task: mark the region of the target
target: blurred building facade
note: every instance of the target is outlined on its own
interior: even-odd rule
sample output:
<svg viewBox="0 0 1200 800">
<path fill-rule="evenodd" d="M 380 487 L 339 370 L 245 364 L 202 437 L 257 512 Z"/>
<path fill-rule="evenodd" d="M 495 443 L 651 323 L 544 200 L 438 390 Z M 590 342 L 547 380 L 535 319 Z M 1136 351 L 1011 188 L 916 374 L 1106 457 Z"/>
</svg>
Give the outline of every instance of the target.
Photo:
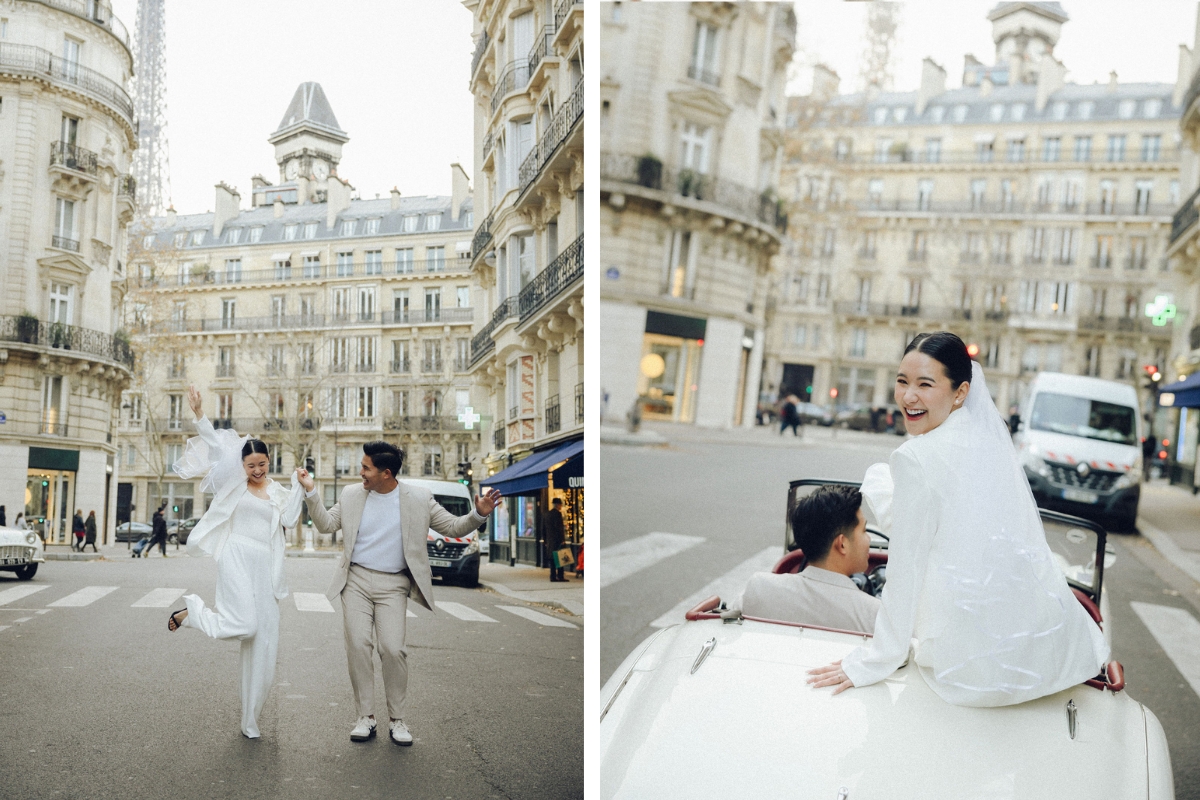
<svg viewBox="0 0 1200 800">
<path fill-rule="evenodd" d="M 1069 17 L 1057 2 L 1001 2 L 989 13 L 996 52 L 988 65 L 968 54 L 960 88 L 948 88 L 945 69 L 926 58 L 917 91 L 840 95 L 836 73 L 817 67 L 812 95 L 788 99 L 788 157 L 782 184 L 791 223 L 766 354 L 764 391 L 790 391 L 824 404 L 836 390 L 836 405 L 891 404 L 894 370 L 908 341 L 919 331 L 951 329 L 977 348 L 996 402 L 1003 411 L 1019 401 L 1031 376 L 1039 371 L 1062 371 L 1142 384 L 1144 364 L 1164 365 L 1176 324 L 1157 308 L 1169 304 L 1174 280 L 1166 255 L 1171 215 L 1179 200 L 1179 100 L 1171 83 L 1120 83 L 1114 72 L 1107 84 L 1069 84 L 1053 50 Z"/>
<path fill-rule="evenodd" d="M 600 373 L 607 417 L 619 419 L 636 406 L 641 416 L 716 427 L 752 424 L 764 351 L 768 295 L 772 282 L 772 263 L 787 224 L 776 195 L 783 156 L 785 72 L 795 49 L 796 20 L 789 3 L 602 3 L 601 152 L 601 328 L 605 335 Z"/>
<path fill-rule="evenodd" d="M 279 170 L 278 183 L 255 175 L 247 208 L 236 188 L 217 183 L 213 213 L 158 216 L 133 234 L 126 315 L 142 363 L 123 403 L 118 454 L 123 466 L 122 494 L 143 522 L 161 502 L 168 503 L 170 519 L 197 516 L 205 509 L 197 485 L 177 479 L 170 470 L 193 429 L 186 388 L 194 383 L 203 395 L 204 411 L 217 427 L 230 427 L 268 442 L 272 474 L 281 480 L 310 456 L 327 506 L 334 503 L 338 487 L 357 480 L 362 443 L 383 438 L 406 450 L 403 475 L 441 480 L 458 479 L 458 463 L 480 464 L 479 427 L 465 424 L 468 408 L 480 406 L 470 374 L 470 342 L 478 298 L 469 260 L 473 214 L 469 178 L 459 165 L 450 165 L 451 195 L 406 197 L 394 188 L 389 198 L 358 200 L 348 180 L 337 173 L 343 145 L 348 142 L 320 85 L 308 82 L 299 86 L 276 131 L 269 138 Z"/>
<path fill-rule="evenodd" d="M 543 564 L 538 522 L 554 496 L 563 498 L 567 540 L 577 544 L 582 536 L 583 493 L 581 469 L 569 485 L 564 462 L 581 463 L 584 404 L 583 222 L 584 218 L 583 28 L 584 6 L 581 0 L 548 0 L 534 4 L 517 0 L 464 0 L 474 19 L 475 49 L 468 80 L 475 99 L 475 175 L 477 222 L 469 254 L 472 275 L 481 287 L 482 306 L 470 347 L 470 372 L 480 392 L 486 453 L 482 478 L 501 489 L 508 498 L 492 519 L 492 559 Z M 516 472 L 532 471 L 534 463 L 542 464 L 539 475 L 519 483 L 508 482 Z"/>
<path fill-rule="evenodd" d="M 136 146 L 136 124 L 128 87 L 134 69 L 128 33 L 107 2 L 38 2 L 18 0 L 6 4 L 0 26 L 0 241 L 0 454 L 0 498 L 10 527 L 20 512 L 50 541 L 66 541 L 75 509 L 94 511 L 102 543 L 115 527 L 116 423 L 121 392 L 129 382 L 135 359 L 119 328 L 127 228 L 133 217 L 132 153 Z"/>
</svg>

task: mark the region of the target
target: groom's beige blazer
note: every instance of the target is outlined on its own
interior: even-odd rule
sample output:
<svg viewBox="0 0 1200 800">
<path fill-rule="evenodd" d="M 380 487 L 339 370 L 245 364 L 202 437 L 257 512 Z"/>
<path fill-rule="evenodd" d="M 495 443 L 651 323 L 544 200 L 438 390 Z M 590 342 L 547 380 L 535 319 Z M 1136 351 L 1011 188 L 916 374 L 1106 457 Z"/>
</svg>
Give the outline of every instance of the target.
<svg viewBox="0 0 1200 800">
<path fill-rule="evenodd" d="M 456 517 L 435 501 L 431 492 L 399 481 L 401 534 L 406 565 L 413 578 L 411 598 L 433 611 L 431 570 L 428 562 L 427 539 L 429 528 L 447 537 L 463 537 L 486 522 L 474 509 L 467 515 Z M 343 550 L 327 595 L 331 600 L 340 595 L 347 582 L 350 564 L 368 491 L 360 483 L 348 485 L 342 492 L 339 502 L 329 510 L 325 510 L 318 493 L 304 499 L 316 528 L 325 534 L 341 529 L 343 536 Z"/>
</svg>

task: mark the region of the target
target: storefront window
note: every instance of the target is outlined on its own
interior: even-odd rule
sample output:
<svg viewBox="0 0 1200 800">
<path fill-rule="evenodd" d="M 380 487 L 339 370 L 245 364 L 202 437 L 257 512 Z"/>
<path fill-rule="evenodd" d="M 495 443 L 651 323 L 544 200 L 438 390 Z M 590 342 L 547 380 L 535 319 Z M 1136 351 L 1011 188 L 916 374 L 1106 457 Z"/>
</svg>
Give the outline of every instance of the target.
<svg viewBox="0 0 1200 800">
<path fill-rule="evenodd" d="M 647 333 L 644 337 L 643 354 L 639 367 L 639 396 L 644 417 L 685 422 L 694 422 L 696 392 L 700 359 L 700 346 L 697 340 Z"/>
<path fill-rule="evenodd" d="M 537 535 L 537 498 L 532 496 L 517 497 L 517 537 L 523 539 L 535 539 Z"/>
</svg>

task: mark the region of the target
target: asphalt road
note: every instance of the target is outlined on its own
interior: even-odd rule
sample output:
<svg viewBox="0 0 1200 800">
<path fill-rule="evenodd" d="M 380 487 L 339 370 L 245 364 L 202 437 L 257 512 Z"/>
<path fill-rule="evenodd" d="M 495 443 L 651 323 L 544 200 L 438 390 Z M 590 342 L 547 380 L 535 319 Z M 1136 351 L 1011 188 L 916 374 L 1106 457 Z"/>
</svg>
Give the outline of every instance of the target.
<svg viewBox="0 0 1200 800">
<path fill-rule="evenodd" d="M 606 445 L 601 448 L 603 541 L 601 580 L 601 681 L 606 680 L 629 652 L 667 620 L 683 618 L 679 604 L 724 576 L 738 576 L 751 563 L 782 554 L 788 480 L 809 477 L 860 481 L 867 466 L 882 460 L 903 441 L 898 437 L 851 432 L 808 431 L 806 442 L 778 438 L 764 429 L 738 434 L 671 429 L 662 429 L 672 445 L 658 448 Z M 1105 573 L 1116 659 L 1125 667 L 1128 693 L 1158 715 L 1169 740 L 1178 798 L 1200 798 L 1200 697 L 1135 612 L 1132 601 L 1185 610 L 1200 619 L 1200 585 L 1165 560 L 1144 538 L 1136 534 L 1113 534 L 1117 560 Z M 614 581 L 607 575 L 611 548 L 653 533 L 675 534 L 660 544 L 668 555 Z M 681 536 L 703 538 L 671 547 Z"/>
<path fill-rule="evenodd" d="M 30 584 L 0 573 L 0 629 L 0 798 L 392 798 L 575 798 L 583 796 L 583 630 L 541 623 L 574 618 L 487 591 L 434 585 L 435 601 L 459 604 L 493 621 L 470 621 L 420 608 L 408 622 L 410 681 L 406 718 L 416 743 L 406 749 L 391 744 L 384 723 L 376 739 L 361 745 L 349 741 L 355 713 L 344 654 L 340 608 L 333 613 L 298 610 L 293 596 L 281 601 L 281 640 L 276 679 L 260 721 L 263 738 L 252 742 L 241 735 L 237 643 L 211 640 L 191 628 L 168 633 L 167 614 L 183 604 L 173 599 L 167 608 L 133 607 L 155 589 L 183 589 L 213 600 L 215 563 L 172 553 L 167 559 L 45 563 Z M 335 562 L 325 559 L 286 559 L 287 578 L 293 592 L 323 593 Z M 54 605 L 86 587 L 118 587 L 83 607 Z M 5 590 L 41 585 L 47 588 L 6 604 Z M 377 673 L 377 718 L 386 721 L 382 682 Z M 500 607 L 527 609 L 547 616 L 534 621 Z"/>
</svg>

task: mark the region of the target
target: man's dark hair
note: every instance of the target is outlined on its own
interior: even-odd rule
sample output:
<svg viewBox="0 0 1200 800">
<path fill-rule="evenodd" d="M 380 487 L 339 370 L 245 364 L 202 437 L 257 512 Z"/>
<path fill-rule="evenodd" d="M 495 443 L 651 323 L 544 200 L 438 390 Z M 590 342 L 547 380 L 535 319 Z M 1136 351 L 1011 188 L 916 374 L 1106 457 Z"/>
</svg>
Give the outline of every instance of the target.
<svg viewBox="0 0 1200 800">
<path fill-rule="evenodd" d="M 561 498 L 555 497 L 552 501 L 552 505 L 558 505 L 562 504 L 562 502 Z"/>
<path fill-rule="evenodd" d="M 797 503 L 791 515 L 791 524 L 796 543 L 803 551 L 809 563 L 822 560 L 827 556 L 836 537 L 841 534 L 849 535 L 858 524 L 857 513 L 862 503 L 862 496 L 858 489 L 850 486 L 830 485 L 821 487 Z"/>
<path fill-rule="evenodd" d="M 400 472 L 403 462 L 404 452 L 394 445 L 384 441 L 378 440 L 363 444 L 363 453 L 369 457 L 375 468 L 381 471 L 386 470 L 391 471 L 391 477 L 395 478 Z"/>
</svg>

